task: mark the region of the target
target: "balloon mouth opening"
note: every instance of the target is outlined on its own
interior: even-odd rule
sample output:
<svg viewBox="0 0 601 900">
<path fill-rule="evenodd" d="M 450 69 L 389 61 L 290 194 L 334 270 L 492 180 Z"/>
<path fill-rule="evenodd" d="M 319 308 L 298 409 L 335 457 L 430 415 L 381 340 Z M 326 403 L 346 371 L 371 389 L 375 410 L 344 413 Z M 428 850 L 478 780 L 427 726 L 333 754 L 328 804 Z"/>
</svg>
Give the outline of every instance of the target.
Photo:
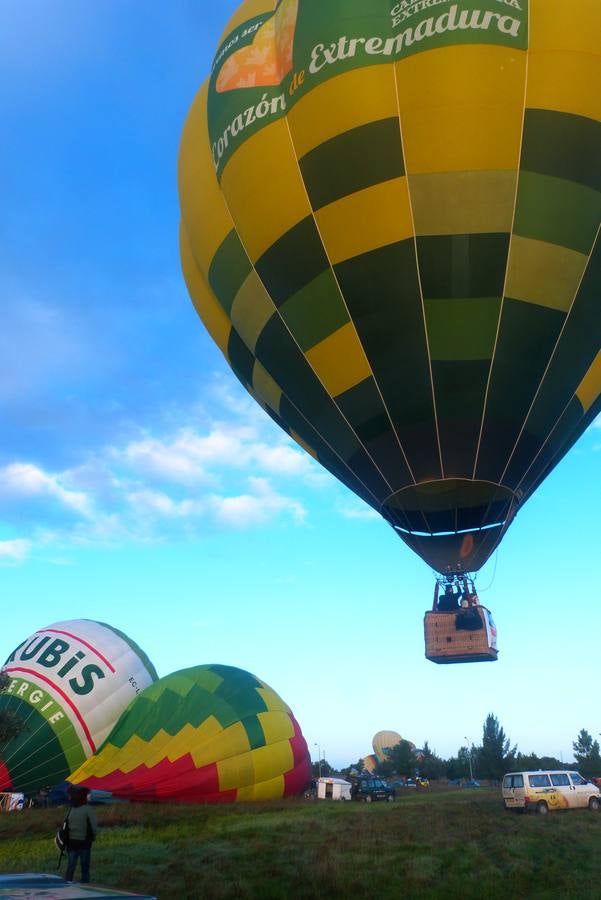
<svg viewBox="0 0 601 900">
<path fill-rule="evenodd" d="M 405 543 L 436 571 L 442 573 L 463 574 L 476 571 L 482 567 L 495 550 L 514 516 L 518 503 L 513 491 L 496 483 L 456 479 L 442 479 L 404 488 L 389 497 L 382 508 L 382 514 Z"/>
<path fill-rule="evenodd" d="M 412 535 L 420 537 L 431 537 L 468 534 L 473 533 L 473 529 L 469 528 L 453 531 L 440 531 L 436 532 L 411 530 L 405 529 L 398 525 L 393 525 L 394 530 L 401 534 Z M 500 528 L 505 525 L 505 521 L 484 525 L 477 530 L 480 531 L 484 531 L 496 528 Z"/>
<path fill-rule="evenodd" d="M 441 479 L 409 486 L 394 493 L 382 505 L 382 514 L 394 528 L 404 534 L 423 537 L 455 535 L 460 536 L 476 531 L 492 530 L 504 526 L 517 502 L 513 491 L 503 486 L 491 482 L 456 479 Z"/>
</svg>

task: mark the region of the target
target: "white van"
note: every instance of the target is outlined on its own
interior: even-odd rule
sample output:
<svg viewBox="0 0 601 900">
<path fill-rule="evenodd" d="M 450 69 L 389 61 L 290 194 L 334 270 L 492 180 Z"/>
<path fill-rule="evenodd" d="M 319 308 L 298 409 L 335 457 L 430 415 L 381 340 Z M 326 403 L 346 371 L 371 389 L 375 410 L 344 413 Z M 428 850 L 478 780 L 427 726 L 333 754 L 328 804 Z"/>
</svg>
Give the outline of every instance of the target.
<svg viewBox="0 0 601 900">
<path fill-rule="evenodd" d="M 571 771 L 553 770 L 533 772 L 508 773 L 503 777 L 502 792 L 505 809 L 520 811 L 534 811 L 540 814 L 545 814 L 552 810 L 572 808 L 588 808 L 595 811 L 601 808 L 601 791 L 597 786 L 589 782 L 577 772 Z"/>
</svg>

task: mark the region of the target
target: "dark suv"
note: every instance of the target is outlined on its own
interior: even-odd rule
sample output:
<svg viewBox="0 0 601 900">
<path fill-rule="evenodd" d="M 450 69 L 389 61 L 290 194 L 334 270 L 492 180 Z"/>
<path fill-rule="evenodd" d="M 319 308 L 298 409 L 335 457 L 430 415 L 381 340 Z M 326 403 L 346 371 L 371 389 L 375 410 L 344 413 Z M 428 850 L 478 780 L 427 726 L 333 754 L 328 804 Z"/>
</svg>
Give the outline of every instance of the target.
<svg viewBox="0 0 601 900">
<path fill-rule="evenodd" d="M 379 778 L 372 777 L 368 778 L 358 778 L 353 784 L 351 791 L 351 796 L 355 799 L 370 802 L 378 800 L 394 801 L 395 797 L 395 791 Z"/>
</svg>

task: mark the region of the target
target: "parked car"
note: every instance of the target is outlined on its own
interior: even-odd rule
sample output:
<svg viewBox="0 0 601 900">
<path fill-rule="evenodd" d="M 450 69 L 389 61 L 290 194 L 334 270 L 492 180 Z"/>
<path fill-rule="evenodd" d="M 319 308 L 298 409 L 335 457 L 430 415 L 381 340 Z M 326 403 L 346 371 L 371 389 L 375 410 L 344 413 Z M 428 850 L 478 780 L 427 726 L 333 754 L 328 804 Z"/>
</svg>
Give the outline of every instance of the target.
<svg viewBox="0 0 601 900">
<path fill-rule="evenodd" d="M 388 786 L 382 779 L 374 777 L 368 778 L 359 778 L 354 781 L 351 790 L 351 795 L 353 799 L 369 802 L 380 800 L 394 801 L 395 797 L 395 793 L 394 789 Z"/>
<path fill-rule="evenodd" d="M 566 770 L 540 770 L 535 772 L 525 772 L 509 773 L 504 776 L 502 786 L 503 803 L 506 809 L 521 811 L 534 811 L 540 814 L 546 814 L 551 810 L 575 808 L 587 808 L 593 811 L 601 809 L 601 791 L 596 785 L 592 784 L 577 772 Z"/>
<path fill-rule="evenodd" d="M 463 786 L 469 788 L 480 788 L 480 784 L 481 783 L 476 780 L 472 779 L 465 782 Z"/>
</svg>

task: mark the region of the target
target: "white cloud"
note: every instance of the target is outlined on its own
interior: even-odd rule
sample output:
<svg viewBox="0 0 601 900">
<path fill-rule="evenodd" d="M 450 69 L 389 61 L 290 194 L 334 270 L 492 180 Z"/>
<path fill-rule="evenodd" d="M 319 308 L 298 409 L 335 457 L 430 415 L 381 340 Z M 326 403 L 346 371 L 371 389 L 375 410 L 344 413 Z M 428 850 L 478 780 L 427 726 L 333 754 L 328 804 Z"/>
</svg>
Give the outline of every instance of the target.
<svg viewBox="0 0 601 900">
<path fill-rule="evenodd" d="M 114 458 L 139 475 L 153 477 L 160 480 L 186 486 L 205 484 L 215 484 L 222 469 L 243 469 L 253 465 L 268 474 L 310 476 L 311 462 L 305 453 L 284 442 L 270 445 L 259 439 L 256 428 L 247 425 L 233 427 L 221 424 L 212 427 L 207 435 L 201 435 L 191 429 L 184 429 L 172 436 L 161 439 L 149 437 L 131 443 L 122 450 L 113 448 L 111 452 Z"/>
<path fill-rule="evenodd" d="M 0 563 L 23 563 L 29 555 L 32 547 L 31 541 L 24 539 L 7 540 L 0 541 Z"/>
<path fill-rule="evenodd" d="M 257 443 L 252 447 L 251 456 L 262 469 L 275 474 L 290 475 L 308 475 L 311 467 L 310 458 L 292 447 L 284 444 L 273 446 Z"/>
<path fill-rule="evenodd" d="M 4 502 L 3 520 L 7 526 L 21 525 L 24 509 L 32 520 L 26 544 L 5 543 L 2 556 L 14 562 L 25 561 L 34 545 L 46 556 L 78 546 L 115 547 L 130 543 L 148 543 L 197 539 L 218 529 L 242 529 L 266 525 L 282 518 L 300 527 L 308 514 L 302 499 L 304 491 L 322 487 L 324 478 L 315 462 L 288 438 L 278 434 L 269 420 L 239 415 L 234 423 L 205 420 L 203 424 L 160 433 L 147 432 L 131 442 L 102 448 L 79 460 L 74 468 L 55 473 L 29 461 L 16 461 L 0 469 L 0 497 Z"/>
<path fill-rule="evenodd" d="M 301 523 L 306 515 L 306 511 L 301 503 L 274 491 L 265 479 L 257 478 L 249 478 L 249 486 L 252 492 L 229 497 L 211 497 L 211 504 L 218 521 L 226 525 L 238 528 L 244 528 L 257 524 L 262 524 L 272 519 L 283 512 L 291 514 L 295 522 Z"/>
<path fill-rule="evenodd" d="M 134 509 L 140 514 L 160 518 L 183 519 L 200 515 L 206 510 L 206 505 L 200 500 L 187 499 L 179 501 L 174 500 L 165 493 L 149 490 L 141 490 L 129 494 L 127 498 Z"/>
<path fill-rule="evenodd" d="M 60 504 L 82 515 L 89 515 L 90 509 L 89 497 L 83 492 L 70 490 L 62 485 L 63 475 L 49 475 L 37 466 L 29 463 L 13 463 L 0 470 L 0 494 L 24 497 L 34 497 L 45 496 L 58 500 Z"/>
<path fill-rule="evenodd" d="M 131 443 L 122 451 L 114 450 L 114 455 L 134 471 L 142 475 L 148 475 L 180 484 L 190 485 L 200 483 L 207 480 L 207 474 L 203 469 L 198 458 L 191 451 L 185 436 L 168 443 L 157 439 L 151 438 Z"/>
<path fill-rule="evenodd" d="M 363 520 L 380 519 L 380 514 L 366 504 L 364 505 L 349 505 L 341 507 L 339 511 L 344 518 L 353 520 Z"/>
</svg>

